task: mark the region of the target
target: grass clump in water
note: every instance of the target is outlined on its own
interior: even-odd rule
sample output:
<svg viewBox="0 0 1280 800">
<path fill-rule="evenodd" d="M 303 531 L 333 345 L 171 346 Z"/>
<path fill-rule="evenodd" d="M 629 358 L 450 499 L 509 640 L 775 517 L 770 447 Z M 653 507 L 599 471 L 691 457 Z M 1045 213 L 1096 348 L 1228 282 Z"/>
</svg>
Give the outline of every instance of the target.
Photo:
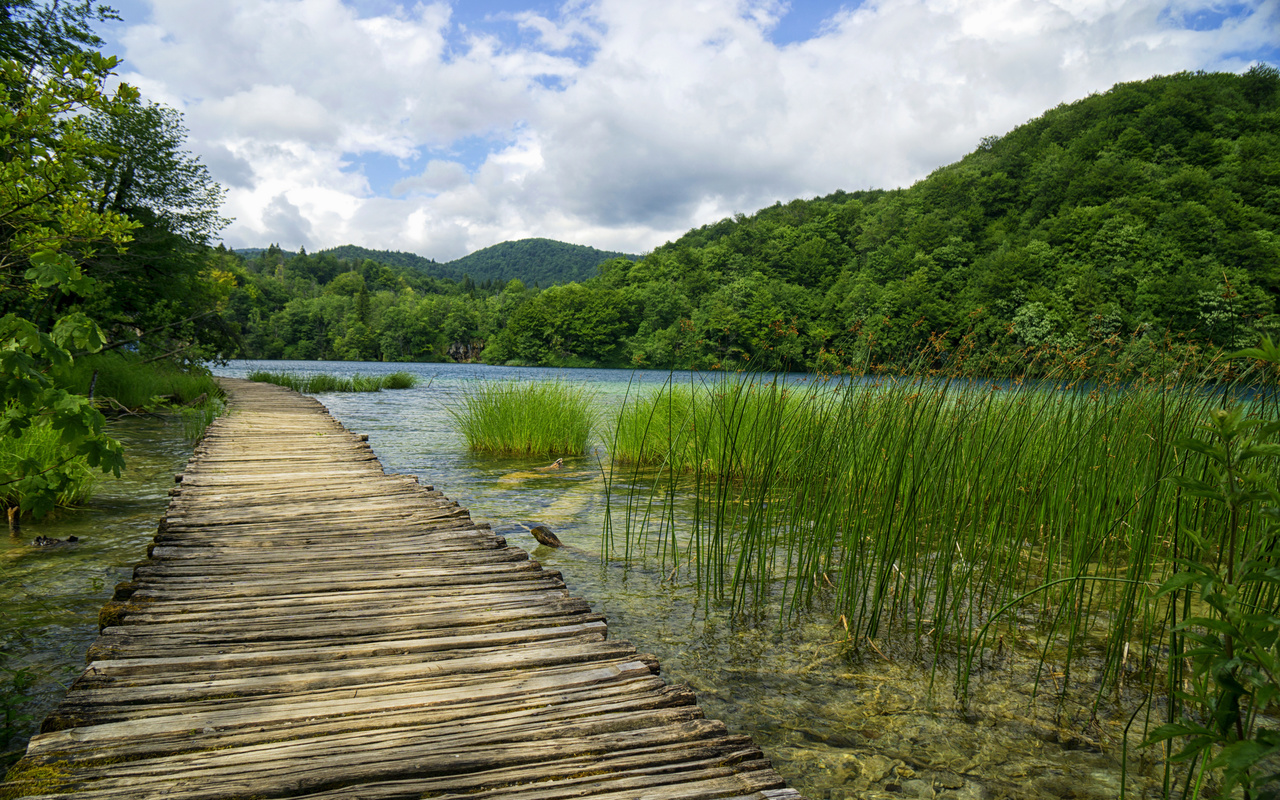
<svg viewBox="0 0 1280 800">
<path fill-rule="evenodd" d="M 482 383 L 464 398 L 461 405 L 448 409 L 457 429 L 465 437 L 470 450 L 512 456 L 566 454 L 581 454 L 586 451 L 594 425 L 592 397 L 587 390 L 558 381 Z"/>
<path fill-rule="evenodd" d="M 274 372 L 263 370 L 256 370 L 248 374 L 248 380 L 271 383 L 305 393 L 354 392 L 375 392 L 384 389 L 413 389 L 418 383 L 416 376 L 404 371 L 397 372 L 382 376 L 370 376 L 355 374 L 350 377 L 342 377 L 326 374 L 303 376 L 287 372 Z"/>
<path fill-rule="evenodd" d="M 382 388 L 390 390 L 410 389 L 416 387 L 418 381 L 416 377 L 410 373 L 403 371 L 399 371 L 382 377 Z"/>
<path fill-rule="evenodd" d="M 20 476 L 35 476 L 57 490 L 56 504 L 63 507 L 76 505 L 87 499 L 92 493 L 96 484 L 96 475 L 82 456 L 69 456 L 58 432 L 46 424 L 36 424 L 24 430 L 21 435 L 0 437 L 0 508 L 19 507 L 22 494 L 18 480 Z"/>
<path fill-rule="evenodd" d="M 78 394 L 88 395 L 92 387 L 92 398 L 109 408 L 136 410 L 140 409 L 153 410 L 168 404 L 185 405 L 223 396 L 220 388 L 208 370 L 200 367 L 185 368 L 169 361 L 147 362 L 132 354 L 110 351 L 77 358 L 69 371 L 58 379 L 58 384 Z"/>
<path fill-rule="evenodd" d="M 204 402 L 191 406 L 182 407 L 179 411 L 182 420 L 184 437 L 189 440 L 196 441 L 202 438 L 209 425 L 220 416 L 225 413 L 226 407 L 224 400 L 219 397 L 209 398 Z"/>
</svg>

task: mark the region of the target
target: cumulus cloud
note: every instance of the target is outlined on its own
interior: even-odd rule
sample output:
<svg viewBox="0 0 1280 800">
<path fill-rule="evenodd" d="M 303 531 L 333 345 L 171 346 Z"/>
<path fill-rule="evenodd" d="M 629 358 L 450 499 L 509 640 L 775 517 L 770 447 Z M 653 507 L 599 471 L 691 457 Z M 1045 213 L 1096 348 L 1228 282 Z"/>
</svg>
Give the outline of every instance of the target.
<svg viewBox="0 0 1280 800">
<path fill-rule="evenodd" d="M 225 187 L 252 188 L 254 174 L 252 165 L 246 160 L 237 156 L 223 144 L 215 143 L 200 148 L 200 158 L 207 167 L 212 178 Z"/>
<path fill-rule="evenodd" d="M 155 3 L 146 22 L 120 31 L 127 79 L 185 113 L 193 141 L 228 193 L 229 241 L 255 245 L 277 240 L 322 247 L 349 242 L 449 259 L 509 237 L 548 236 L 607 248 L 643 252 L 689 228 L 781 200 L 845 189 L 904 186 L 1047 109 L 1125 81 L 1184 70 L 1239 70 L 1280 39 L 1274 2 L 1239 3 L 1228 16 L 1211 0 L 872 0 L 843 6 L 835 0 L 814 37 L 779 47 L 769 36 L 789 7 L 779 0 L 570 0 L 555 14 L 517 11 L 495 22 L 458 20 L 462 5 L 382 0 L 166 0 Z M 350 169 L 361 155 L 386 156 L 358 163 L 401 163 L 400 174 L 371 176 Z M 493 143 L 486 151 L 465 153 L 464 142 Z"/>
<path fill-rule="evenodd" d="M 310 220 L 303 216 L 300 208 L 289 201 L 286 195 L 282 193 L 274 197 L 266 206 L 261 215 L 264 229 L 270 240 L 291 249 L 298 246 L 306 246 L 312 244 L 312 226 Z"/>
<path fill-rule="evenodd" d="M 430 160 L 423 172 L 416 176 L 399 181 L 393 186 L 392 193 L 396 195 L 402 195 L 409 192 L 422 192 L 430 194 L 436 194 L 458 188 L 468 183 L 470 179 L 465 167 L 456 161 L 440 160 Z"/>
</svg>

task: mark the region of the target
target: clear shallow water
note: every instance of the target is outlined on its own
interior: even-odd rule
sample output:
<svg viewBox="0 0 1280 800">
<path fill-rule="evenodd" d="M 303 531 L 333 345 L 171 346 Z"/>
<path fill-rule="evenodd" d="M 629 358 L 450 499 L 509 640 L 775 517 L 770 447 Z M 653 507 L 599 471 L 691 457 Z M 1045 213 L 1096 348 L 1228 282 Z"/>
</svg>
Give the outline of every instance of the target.
<svg viewBox="0 0 1280 800">
<path fill-rule="evenodd" d="M 561 570 L 570 588 L 607 616 L 612 638 L 627 640 L 659 657 L 667 681 L 691 684 L 709 717 L 724 720 L 733 731 L 750 734 L 791 784 L 812 798 L 892 797 L 1015 798 L 1112 798 L 1120 795 L 1119 743 L 1123 735 L 1120 722 L 1090 723 L 1090 708 L 1032 701 L 1033 661 L 1012 659 L 976 679 L 973 714 L 962 714 L 954 705 L 949 677 L 940 677 L 931 692 L 929 674 L 916 665 L 877 658 L 850 659 L 839 623 L 822 614 L 783 633 L 771 621 L 735 622 L 700 601 L 693 585 L 673 585 L 654 569 L 600 560 L 604 510 L 603 453 L 566 457 L 563 471 L 533 472 L 550 460 L 495 458 L 470 454 L 446 413 L 476 381 L 566 379 L 589 386 L 606 414 L 631 393 L 652 390 L 674 376 L 664 371 L 567 370 L 432 364 L 353 364 L 341 362 L 234 362 L 215 372 L 241 378 L 253 369 L 350 375 L 411 371 L 423 380 L 417 389 L 363 394 L 316 395 L 348 429 L 366 434 L 387 470 L 412 474 L 442 491 L 549 568 Z M 1129 797 L 1160 797 L 1157 783 L 1141 776 L 1144 764 L 1130 762 Z M 568 547 L 559 550 L 540 546 L 526 530 L 537 523 L 549 526 Z M 719 380 L 724 375 L 676 373 L 675 381 Z"/>
<path fill-rule="evenodd" d="M 770 622 L 735 622 L 700 602 L 692 586 L 667 583 L 655 570 L 600 560 L 604 499 L 600 456 L 565 456 L 565 469 L 545 474 L 531 469 L 549 462 L 472 456 L 451 426 L 447 410 L 475 381 L 561 378 L 585 383 L 598 394 L 603 410 L 618 406 L 627 393 L 655 387 L 671 377 L 667 372 L 509 368 L 468 365 L 234 361 L 214 372 L 242 378 L 252 369 L 345 375 L 412 371 L 423 380 L 417 389 L 363 394 L 322 394 L 317 397 L 351 430 L 366 434 L 388 470 L 412 474 L 438 488 L 552 569 L 560 569 L 571 589 L 609 617 L 610 635 L 659 656 L 667 681 L 691 684 L 707 714 L 754 738 L 790 783 L 815 800 L 872 797 L 1017 798 L 1112 798 L 1120 795 L 1119 722 L 1089 723 L 1089 709 L 1030 700 L 1031 661 L 1008 660 L 978 677 L 971 716 L 954 709 L 948 677 L 941 677 L 932 693 L 928 674 L 915 665 L 869 657 L 849 659 L 841 628 L 823 614 L 780 634 Z M 63 688 L 83 666 L 83 653 L 96 635 L 96 611 L 144 553 L 189 449 L 176 420 L 168 423 L 131 421 L 118 429 L 129 445 L 130 469 L 125 481 L 109 483 L 88 507 L 24 529 L 23 541 L 5 544 L 3 613 L 27 620 L 28 636 L 5 644 L 15 664 L 31 664 L 42 677 L 35 699 L 23 709 L 40 719 L 57 701 Z M 1152 766 L 1130 763 L 1129 797 L 1159 797 L 1158 784 L 1150 780 Z M 35 551 L 24 543 L 39 534 L 61 538 L 77 534 L 84 543 L 63 551 Z M 559 550 L 539 546 L 526 529 L 547 524 L 569 546 Z"/>
<path fill-rule="evenodd" d="M 191 443 L 184 439 L 181 418 L 166 418 L 128 418 L 110 423 L 112 433 L 126 445 L 127 469 L 121 478 L 101 477 L 95 495 L 82 508 L 58 510 L 41 521 L 23 523 L 21 538 L 0 537 L 0 566 L 4 576 L 0 588 L 0 635 L 7 669 L 26 669 L 33 680 L 28 699 L 10 710 L 28 719 L 14 727 L 27 732 L 53 708 L 83 667 L 85 653 L 98 634 L 97 611 L 112 596 L 116 583 L 130 579 L 133 565 L 143 559 L 167 504 L 174 477 L 190 457 Z M 51 548 L 33 548 L 29 542 L 41 535 L 63 540 L 75 535 L 80 541 L 75 545 Z M 25 734 L 9 744 L 14 748 L 25 747 Z"/>
</svg>

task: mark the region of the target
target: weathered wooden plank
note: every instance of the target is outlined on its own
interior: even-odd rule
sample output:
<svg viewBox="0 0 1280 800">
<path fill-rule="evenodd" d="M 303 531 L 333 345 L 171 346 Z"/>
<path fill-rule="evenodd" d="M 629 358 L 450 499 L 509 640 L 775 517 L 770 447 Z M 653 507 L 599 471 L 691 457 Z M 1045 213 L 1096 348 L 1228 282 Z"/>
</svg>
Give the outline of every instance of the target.
<svg viewBox="0 0 1280 800">
<path fill-rule="evenodd" d="M 653 675 L 650 665 L 639 660 L 548 667 L 526 675 L 516 672 L 444 675 L 391 684 L 368 684 L 354 691 L 350 687 L 328 688 L 293 692 L 279 702 L 265 702 L 260 698 L 234 696 L 172 703 L 154 703 L 144 707 L 125 705 L 77 705 L 73 696 L 45 721 L 42 733 L 81 727 L 91 718 L 96 725 L 127 720 L 147 720 L 157 724 L 168 718 L 191 731 L 193 719 L 215 720 L 202 726 L 216 729 L 259 726 L 267 722 L 284 723 L 287 733 L 289 721 L 306 720 L 361 713 L 370 709 L 444 707 L 474 709 L 493 702 L 524 704 L 528 695 L 580 686 L 599 686 Z"/>
<path fill-rule="evenodd" d="M 469 565 L 464 572 L 452 567 L 414 565 L 391 569 L 353 569 L 349 566 L 326 571 L 324 576 L 301 575 L 283 587 L 276 580 L 240 574 L 232 578 L 205 575 L 189 565 L 183 569 L 173 570 L 163 563 L 150 563 L 138 568 L 132 581 L 120 585 L 116 591 L 125 593 L 120 599 L 136 594 L 162 599 L 171 597 L 199 602 L 208 597 L 220 597 L 303 596 L 307 594 L 363 590 L 373 591 L 399 588 L 473 585 L 473 584 L 531 580 L 539 576 L 562 580 L 558 572 L 542 570 L 541 565 L 526 558 Z"/>
<path fill-rule="evenodd" d="M 373 702 L 340 716 L 292 717 L 267 725 L 214 728 L 212 716 L 184 717 L 181 727 L 161 725 L 167 718 L 151 718 L 104 724 L 41 735 L 32 745 L 28 755 L 32 763 L 45 764 L 74 754 L 100 759 L 131 759 L 264 744 L 275 742 L 395 728 L 435 731 L 437 738 L 452 736 L 456 726 L 487 726 L 491 731 L 521 725 L 540 727 L 559 721 L 696 705 L 692 691 L 685 687 L 655 686 L 653 680 L 567 688 L 525 696 L 524 704 L 506 701 L 437 707 L 378 707 Z M 192 738 L 192 729 L 201 731 L 198 739 Z"/>
<path fill-rule="evenodd" d="M 611 770 L 601 770 L 602 762 L 598 756 L 563 759 L 540 770 L 539 781 L 530 786 L 528 771 L 522 768 L 489 770 L 437 779 L 373 783 L 302 795 L 313 800 L 351 800 L 357 797 L 373 800 L 396 800 L 444 791 L 473 793 L 498 789 L 515 792 L 527 787 L 532 790 L 561 790 L 554 797 L 581 797 L 590 793 L 582 784 L 610 779 L 615 775 L 622 779 L 648 773 L 674 773 L 702 766 L 730 766 L 747 763 L 757 764 L 760 754 L 745 737 L 728 737 L 714 744 L 701 743 L 638 749 L 611 756 L 607 763 Z"/>
<path fill-rule="evenodd" d="M 279 649 L 308 646 L 307 640 L 262 637 L 246 641 L 221 641 L 210 644 L 202 641 L 197 637 L 180 640 L 136 634 L 128 625 L 105 631 L 89 650 L 89 660 L 134 656 L 155 657 L 166 655 L 190 655 L 215 651 L 221 653 L 239 653 L 259 650 L 264 648 Z M 436 630 L 392 625 L 378 631 L 364 628 L 357 632 L 345 632 L 338 628 L 331 630 L 333 639 L 355 644 L 379 643 L 401 639 L 409 632 L 425 638 L 451 635 L 462 629 L 470 633 L 504 632 L 600 621 L 604 619 L 600 614 L 573 613 L 532 618 L 501 619 Z"/>
<path fill-rule="evenodd" d="M 611 730 L 535 740 L 487 741 L 481 733 L 471 732 L 447 741 L 422 740 L 411 733 L 378 735 L 369 732 L 135 761 L 101 767 L 88 767 L 72 780 L 92 790 L 95 797 L 180 798 L 187 800 L 261 796 L 293 796 L 302 791 L 335 788 L 359 781 L 378 781 L 410 776 L 434 777 L 524 764 L 534 777 L 540 765 L 589 753 L 605 754 L 661 744 L 691 743 L 724 735 L 724 724 L 708 720 L 690 720 L 628 730 Z M 607 722 L 583 725 L 584 731 L 610 727 Z M 747 774 L 738 789 L 750 791 L 751 772 Z M 763 787 L 782 784 L 775 776 Z"/>
<path fill-rule="evenodd" d="M 688 687 L 668 687 L 657 675 L 658 663 L 626 642 L 608 640 L 602 617 L 566 591 L 561 576 L 538 565 L 440 493 L 408 476 L 385 474 L 365 440 L 339 426 L 316 401 L 268 386 L 229 381 L 232 413 L 216 422 L 181 475 L 153 546 L 102 613 L 103 633 L 90 650 L 91 661 L 0 789 L 4 796 L 126 798 L 312 797 L 317 798 L 508 797 L 526 800 L 725 797 L 796 798 L 750 742 L 703 718 Z"/>
<path fill-rule="evenodd" d="M 146 673 L 152 670 L 169 671 L 217 671 L 274 664 L 301 665 L 319 661 L 349 660 L 395 654 L 412 657 L 419 653 L 496 647 L 527 642 L 589 637 L 602 638 L 606 637 L 606 626 L 602 621 L 537 629 L 522 629 L 515 631 L 393 640 L 378 643 L 354 644 L 343 642 L 284 650 L 265 650 L 242 653 L 206 653 L 188 656 L 137 657 L 92 662 L 88 667 L 98 674 L 124 676 Z"/>
</svg>

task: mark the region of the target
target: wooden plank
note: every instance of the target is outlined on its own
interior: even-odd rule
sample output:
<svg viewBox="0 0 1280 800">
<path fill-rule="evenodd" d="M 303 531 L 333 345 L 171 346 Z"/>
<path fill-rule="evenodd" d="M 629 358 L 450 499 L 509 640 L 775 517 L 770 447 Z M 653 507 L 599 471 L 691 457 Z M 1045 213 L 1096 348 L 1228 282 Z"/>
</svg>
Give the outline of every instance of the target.
<svg viewBox="0 0 1280 800">
<path fill-rule="evenodd" d="M 750 741 L 703 717 L 689 688 L 666 685 L 657 675 L 658 663 L 627 642 L 609 640 L 603 618 L 566 591 L 560 573 L 543 569 L 438 491 L 407 476 L 386 474 L 363 438 L 344 430 L 316 401 L 270 386 L 228 380 L 230 414 L 215 422 L 175 484 L 172 500 L 148 555 L 102 611 L 103 633 L 90 650 L 91 661 L 0 788 L 4 796 L 58 798 L 385 798 L 452 797 L 536 800 L 726 797 L 784 800 L 796 798 Z"/>
</svg>

